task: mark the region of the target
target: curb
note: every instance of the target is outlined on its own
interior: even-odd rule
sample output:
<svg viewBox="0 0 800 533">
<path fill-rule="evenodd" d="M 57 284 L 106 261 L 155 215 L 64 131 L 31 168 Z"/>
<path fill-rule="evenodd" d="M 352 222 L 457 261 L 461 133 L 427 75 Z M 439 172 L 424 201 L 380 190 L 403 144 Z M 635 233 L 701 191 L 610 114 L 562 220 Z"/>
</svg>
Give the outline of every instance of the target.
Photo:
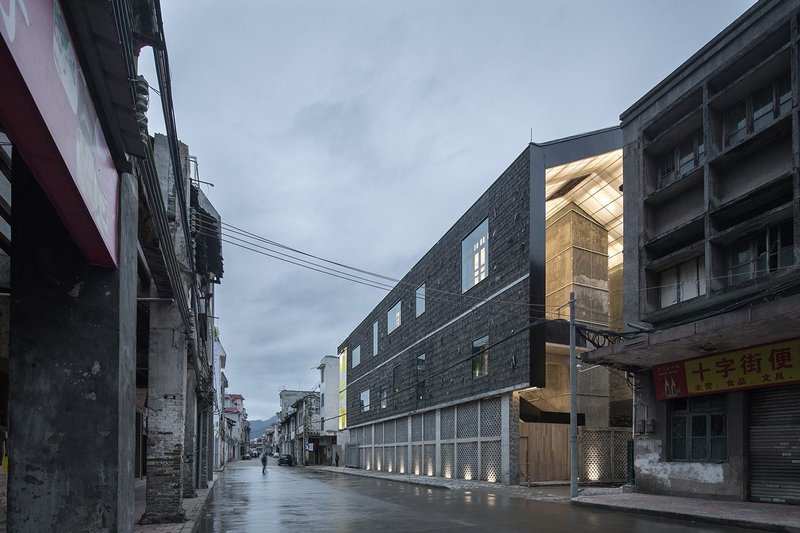
<svg viewBox="0 0 800 533">
<path fill-rule="evenodd" d="M 336 474 L 349 475 L 383 480 L 388 481 L 403 483 L 434 488 L 438 488 L 448 490 L 453 490 L 453 488 L 444 484 L 439 484 L 435 482 L 430 482 L 409 478 L 391 478 L 383 476 L 373 475 L 362 473 L 356 470 L 344 468 L 342 471 L 311 467 L 304 467 L 321 472 L 328 472 Z"/>
<path fill-rule="evenodd" d="M 701 515 L 696 515 L 678 511 L 674 511 L 646 508 L 639 508 L 603 503 L 582 501 L 577 499 L 571 499 L 570 503 L 574 505 L 598 509 L 653 516 L 695 522 L 703 522 L 705 523 L 766 531 L 772 531 L 788 533 L 796 533 L 800 532 L 800 528 L 793 527 L 770 523 L 766 523 L 743 519 L 736 519 L 721 517 L 716 517 Z"/>
<path fill-rule="evenodd" d="M 216 483 L 216 477 L 214 477 L 211 482 L 208 483 L 207 491 L 204 500 L 198 506 L 196 515 L 191 519 L 192 525 L 190 532 L 192 533 L 196 533 L 199 527 L 200 519 L 204 511 L 212 493 L 214 487 Z"/>
</svg>

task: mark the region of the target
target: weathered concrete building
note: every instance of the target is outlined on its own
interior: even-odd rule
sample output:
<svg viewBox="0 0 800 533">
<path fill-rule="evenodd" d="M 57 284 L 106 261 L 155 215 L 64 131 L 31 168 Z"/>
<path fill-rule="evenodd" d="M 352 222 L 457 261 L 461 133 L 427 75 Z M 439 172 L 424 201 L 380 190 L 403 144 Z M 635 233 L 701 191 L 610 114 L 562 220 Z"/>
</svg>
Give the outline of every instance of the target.
<svg viewBox="0 0 800 533">
<path fill-rule="evenodd" d="M 357 454 L 347 453 L 348 466 L 392 472 L 516 483 L 522 475 L 529 480 L 567 479 L 568 351 L 567 304 L 570 292 L 576 292 L 579 303 L 575 319 L 585 325 L 608 328 L 617 293 L 611 283 L 621 281 L 622 243 L 622 173 L 621 130 L 613 128 L 541 144 L 531 144 L 344 340 L 338 350 L 347 371 L 339 386 L 347 392 L 339 415 L 350 431 L 351 450 L 358 446 Z M 599 367 L 580 374 L 578 394 L 582 425 L 589 427 L 609 427 L 609 373 Z"/>
<path fill-rule="evenodd" d="M 650 328 L 647 333 L 586 355 L 585 360 L 635 372 L 635 452 L 636 490 L 645 492 L 737 500 L 800 503 L 800 346 L 797 331 L 800 324 L 800 245 L 796 237 L 800 228 L 800 158 L 798 100 L 800 95 L 798 1 L 764 0 L 756 4 L 623 113 L 625 223 L 630 230 L 624 235 L 625 322 Z"/>
<path fill-rule="evenodd" d="M 7 433 L 8 480 L 8 529 L 14 531 L 132 530 L 134 521 L 134 477 L 148 477 L 148 518 L 157 521 L 180 516 L 181 489 L 203 486 L 208 475 L 210 369 L 207 348 L 214 285 L 222 275 L 218 216 L 197 187 L 177 139 L 162 28 L 156 3 L 118 1 L 86 3 L 39 0 L 12 4 L 0 28 L 0 78 L 4 79 L 0 115 L 0 281 L 7 297 L 0 298 L 0 424 Z M 167 118 L 167 135 L 153 140 L 146 131 L 147 83 L 137 75 L 137 53 L 154 43 L 162 102 Z M 189 220 L 209 216 L 203 229 L 192 229 Z M 169 360 L 170 372 L 158 370 Z"/>
</svg>

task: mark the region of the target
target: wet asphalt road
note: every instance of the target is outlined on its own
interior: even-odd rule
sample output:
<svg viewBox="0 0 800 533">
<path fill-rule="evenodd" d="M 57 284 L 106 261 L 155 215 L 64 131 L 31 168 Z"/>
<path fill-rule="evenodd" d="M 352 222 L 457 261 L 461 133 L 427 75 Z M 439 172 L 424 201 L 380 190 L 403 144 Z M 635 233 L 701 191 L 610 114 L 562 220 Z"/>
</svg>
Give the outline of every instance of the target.
<svg viewBox="0 0 800 533">
<path fill-rule="evenodd" d="M 654 533 L 683 531 L 743 533 L 742 529 L 700 525 L 674 520 L 582 508 L 563 503 L 515 499 L 483 491 L 466 491 L 432 488 L 365 477 L 330 473 L 295 467 L 278 467 L 271 457 L 267 474 L 262 475 L 260 460 L 241 461 L 228 465 L 217 481 L 200 522 L 198 531 L 205 533 L 334 531 L 338 532 L 403 531 L 491 531 L 495 533 L 510 531 L 573 532 L 631 532 Z"/>
</svg>

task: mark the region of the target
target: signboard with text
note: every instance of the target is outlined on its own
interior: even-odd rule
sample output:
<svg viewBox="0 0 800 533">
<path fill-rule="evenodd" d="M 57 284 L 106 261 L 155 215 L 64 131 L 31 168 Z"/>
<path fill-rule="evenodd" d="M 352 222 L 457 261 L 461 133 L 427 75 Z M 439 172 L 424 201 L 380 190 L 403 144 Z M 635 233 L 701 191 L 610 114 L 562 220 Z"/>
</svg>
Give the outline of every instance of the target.
<svg viewBox="0 0 800 533">
<path fill-rule="evenodd" d="M 800 338 L 752 347 L 744 349 L 653 366 L 653 373 L 656 395 L 659 400 L 725 392 L 787 384 L 800 382 Z"/>
<path fill-rule="evenodd" d="M 63 11 L 57 0 L 0 0 L 0 79 L 3 87 L 0 102 L 0 119 L 15 146 L 45 192 L 88 262 L 113 267 L 117 260 L 117 218 L 119 177 L 94 106 Z"/>
</svg>

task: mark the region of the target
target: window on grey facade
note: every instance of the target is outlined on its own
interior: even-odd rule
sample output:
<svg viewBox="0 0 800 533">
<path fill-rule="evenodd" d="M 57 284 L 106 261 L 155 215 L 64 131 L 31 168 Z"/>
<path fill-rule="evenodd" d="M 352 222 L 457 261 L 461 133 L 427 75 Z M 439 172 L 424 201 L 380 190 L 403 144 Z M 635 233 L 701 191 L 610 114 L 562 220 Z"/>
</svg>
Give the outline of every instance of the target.
<svg viewBox="0 0 800 533">
<path fill-rule="evenodd" d="M 324 393 L 321 393 L 320 396 L 320 404 L 321 408 L 324 408 L 325 402 L 325 397 Z"/>
<path fill-rule="evenodd" d="M 466 238 L 462 240 L 462 294 L 473 287 L 488 276 L 489 270 L 489 252 L 488 247 L 489 227 L 488 218 L 483 220 Z"/>
<path fill-rule="evenodd" d="M 768 227 L 751 236 L 731 244 L 728 248 L 728 269 L 729 281 L 732 285 L 774 272 L 794 264 L 794 247 L 793 224 L 791 219 Z"/>
<path fill-rule="evenodd" d="M 382 385 L 380 388 L 380 405 L 381 409 L 384 409 L 388 407 L 388 391 L 386 386 Z"/>
<path fill-rule="evenodd" d="M 703 165 L 705 161 L 705 149 L 702 129 L 698 129 L 659 158 L 658 163 L 658 169 L 659 187 L 663 187 L 675 181 L 682 176 L 690 172 L 699 166 Z"/>
<path fill-rule="evenodd" d="M 418 317 L 425 312 L 426 301 L 425 300 L 425 285 L 424 282 L 421 286 L 416 289 L 416 300 L 415 307 L 416 317 Z"/>
<path fill-rule="evenodd" d="M 373 323 L 373 356 L 378 354 L 378 323 L 377 321 Z"/>
<path fill-rule="evenodd" d="M 416 360 L 416 400 L 424 400 L 426 396 L 426 387 L 427 365 L 427 359 L 425 354 L 420 354 Z"/>
<path fill-rule="evenodd" d="M 361 410 L 364 412 L 369 411 L 370 407 L 369 389 L 365 389 L 367 390 L 362 391 L 360 395 Z"/>
<path fill-rule="evenodd" d="M 399 392 L 401 387 L 401 365 L 397 365 L 393 367 L 392 376 L 392 384 L 393 382 L 392 389 L 393 393 L 395 394 Z"/>
<path fill-rule="evenodd" d="M 728 452 L 727 423 L 727 395 L 710 395 L 693 398 L 687 398 L 671 400 L 670 435 L 670 459 L 674 461 L 717 462 L 726 461 Z"/>
<path fill-rule="evenodd" d="M 705 257 L 703 255 L 661 272 L 659 284 L 660 290 L 660 304 L 662 308 L 695 298 L 706 293 L 705 264 Z"/>
<path fill-rule="evenodd" d="M 354 367 L 357 366 L 360 362 L 360 345 L 359 345 L 352 349 L 352 353 L 351 357 L 352 361 L 352 365 L 350 366 Z"/>
<path fill-rule="evenodd" d="M 488 375 L 489 339 L 488 335 L 475 340 L 472 344 L 472 351 L 473 355 L 472 360 L 472 378 L 479 378 Z"/>
<path fill-rule="evenodd" d="M 387 333 L 391 333 L 401 325 L 402 318 L 401 315 L 401 307 L 402 301 L 398 301 L 387 313 Z"/>
<path fill-rule="evenodd" d="M 732 106 L 725 114 L 725 140 L 726 146 L 731 146 L 741 141 L 748 135 L 767 127 L 775 120 L 787 114 L 792 108 L 791 82 L 788 73 L 755 91 Z"/>
</svg>

